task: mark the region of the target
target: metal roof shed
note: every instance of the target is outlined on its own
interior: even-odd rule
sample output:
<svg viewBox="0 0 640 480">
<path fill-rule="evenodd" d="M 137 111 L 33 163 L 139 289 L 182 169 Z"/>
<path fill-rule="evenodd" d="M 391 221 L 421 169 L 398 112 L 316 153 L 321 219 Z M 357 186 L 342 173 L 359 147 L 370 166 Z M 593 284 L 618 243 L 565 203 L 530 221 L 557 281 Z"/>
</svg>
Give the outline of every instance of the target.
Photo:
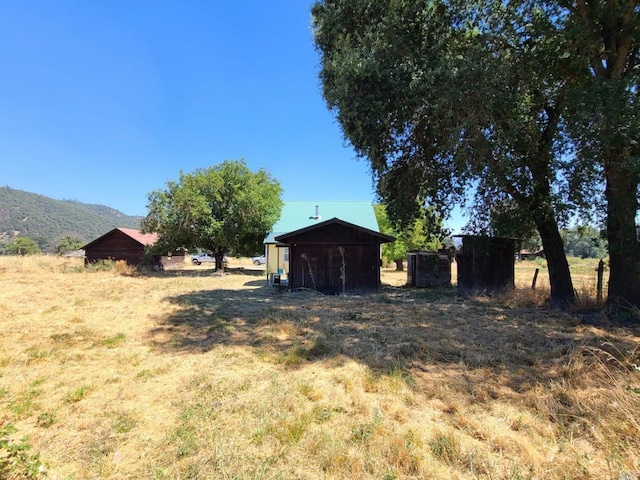
<svg viewBox="0 0 640 480">
<path fill-rule="evenodd" d="M 314 225 L 275 237 L 275 241 L 287 245 L 289 249 L 289 259 L 288 286 L 290 290 L 304 288 L 312 289 L 327 294 L 379 292 L 380 286 L 380 244 L 395 241 L 393 237 L 336 218 L 332 218 Z"/>
</svg>

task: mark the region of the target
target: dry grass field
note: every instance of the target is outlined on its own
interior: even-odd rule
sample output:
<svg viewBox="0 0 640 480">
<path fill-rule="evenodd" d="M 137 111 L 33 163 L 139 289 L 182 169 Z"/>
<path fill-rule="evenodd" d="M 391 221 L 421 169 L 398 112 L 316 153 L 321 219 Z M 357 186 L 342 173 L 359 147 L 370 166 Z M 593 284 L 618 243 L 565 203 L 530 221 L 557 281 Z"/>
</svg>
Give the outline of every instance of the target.
<svg viewBox="0 0 640 480">
<path fill-rule="evenodd" d="M 174 271 L 138 274 L 124 267 L 104 271 L 86 270 L 77 260 L 37 257 L 0 257 L 0 478 L 107 479 L 640 479 L 640 328 L 614 328 L 596 314 L 562 313 L 541 308 L 545 288 L 530 292 L 534 261 L 517 266 L 523 287 L 509 296 L 457 299 L 455 289 L 419 290 L 404 288 L 405 273 L 383 272 L 384 290 L 378 295 L 325 297 L 309 292 L 286 293 L 267 287 L 263 270 L 233 268 L 225 275 L 213 275 L 211 268 L 186 266 Z"/>
</svg>

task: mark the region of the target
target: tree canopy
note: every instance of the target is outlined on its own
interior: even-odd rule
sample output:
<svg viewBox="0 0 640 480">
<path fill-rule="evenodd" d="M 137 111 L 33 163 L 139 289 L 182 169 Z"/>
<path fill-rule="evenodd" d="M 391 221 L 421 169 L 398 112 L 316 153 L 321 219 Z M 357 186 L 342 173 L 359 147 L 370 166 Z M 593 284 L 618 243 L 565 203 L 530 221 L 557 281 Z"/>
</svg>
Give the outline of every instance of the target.
<svg viewBox="0 0 640 480">
<path fill-rule="evenodd" d="M 639 24 L 637 2 L 532 1 L 524 0 L 504 2 L 487 0 L 455 1 L 427 0 L 377 2 L 373 0 L 317 0 L 312 9 L 316 45 L 321 57 L 320 77 L 327 106 L 335 112 L 346 139 L 353 145 L 358 155 L 369 160 L 379 194 L 391 218 L 410 223 L 425 203 L 446 212 L 455 203 L 463 203 L 472 197 L 474 228 L 524 228 L 529 235 L 531 224 L 539 231 L 547 256 L 553 304 L 566 305 L 574 300 L 574 292 L 559 230 L 563 220 L 577 212 L 590 213 L 600 197 L 607 202 L 608 231 L 626 244 L 625 253 L 640 267 L 637 242 L 629 226 L 637 211 L 637 160 L 629 161 L 638 129 L 633 127 L 638 118 L 635 79 L 616 80 L 616 67 L 622 72 L 637 66 Z M 632 301 L 636 295 L 627 288 L 616 294 Z M 611 103 L 622 109 L 613 122 Z M 617 250 L 613 241 L 611 276 L 615 281 L 613 256 Z M 631 283 L 640 281 L 636 271 Z"/>
<path fill-rule="evenodd" d="M 564 229 L 562 233 L 565 245 L 565 250 L 569 256 L 585 258 L 603 258 L 607 256 L 606 240 L 602 236 L 597 230 L 590 226 L 582 226 L 570 229 Z"/>
<path fill-rule="evenodd" d="M 56 242 L 55 249 L 56 254 L 63 255 L 76 250 L 80 250 L 86 242 L 78 238 L 71 235 L 67 235 L 62 237 Z"/>
<path fill-rule="evenodd" d="M 574 292 L 556 218 L 567 205 L 562 199 L 559 171 L 564 167 L 556 154 L 565 87 L 555 68 L 557 45 L 540 33 L 523 31 L 520 25 L 536 25 L 538 30 L 553 31 L 556 27 L 547 17 L 514 6 L 491 4 L 499 10 L 493 12 L 486 1 L 460 4 L 426 0 L 408 2 L 400 0 L 382 3 L 371 0 L 326 0 L 313 6 L 316 44 L 322 59 L 321 79 L 326 102 L 335 112 L 345 135 L 359 154 L 370 161 L 377 181 L 377 189 L 392 219 L 407 223 L 417 216 L 422 204 L 432 205 L 444 212 L 471 195 L 475 197 L 475 220 L 490 219 L 495 206 L 513 201 L 521 214 L 529 217 L 539 231 L 547 254 L 553 302 L 563 306 L 574 301 Z"/>
<path fill-rule="evenodd" d="M 396 270 L 403 270 L 403 262 L 407 260 L 407 252 L 413 250 L 436 251 L 442 247 L 442 237 L 448 233 L 443 228 L 442 219 L 436 215 L 433 209 L 422 209 L 420 216 L 411 225 L 403 227 L 395 227 L 389 219 L 384 205 L 378 204 L 373 206 L 381 233 L 395 237 L 395 241 L 382 245 L 382 257 L 385 262 L 396 262 Z"/>
<path fill-rule="evenodd" d="M 35 240 L 29 237 L 16 237 L 12 242 L 5 246 L 4 250 L 5 254 L 12 255 L 31 255 L 41 253 L 41 250 Z"/>
<path fill-rule="evenodd" d="M 143 231 L 160 233 L 157 249 L 165 251 L 181 247 L 189 249 L 199 249 L 212 253 L 216 259 L 216 269 L 221 268 L 224 255 L 230 253 L 249 256 L 263 250 L 263 239 L 279 217 L 282 206 L 280 184 L 263 169 L 253 173 L 247 166 L 245 160 L 223 161 L 214 166 L 189 173 L 180 172 L 178 181 L 167 182 L 166 188 L 148 193 L 148 213 L 143 222 Z"/>
</svg>

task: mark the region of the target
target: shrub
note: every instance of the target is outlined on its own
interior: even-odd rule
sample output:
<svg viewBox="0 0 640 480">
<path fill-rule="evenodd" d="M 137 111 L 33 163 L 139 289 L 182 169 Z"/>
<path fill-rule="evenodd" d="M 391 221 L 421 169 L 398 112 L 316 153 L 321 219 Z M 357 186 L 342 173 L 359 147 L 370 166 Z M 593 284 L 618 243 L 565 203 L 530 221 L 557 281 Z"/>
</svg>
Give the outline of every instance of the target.
<svg viewBox="0 0 640 480">
<path fill-rule="evenodd" d="M 39 454 L 33 454 L 29 452 L 31 447 L 28 442 L 28 438 L 26 437 L 16 441 L 11 436 L 18 431 L 13 425 L 8 424 L 0 427 L 0 477 L 7 480 L 14 479 L 35 479 L 40 478 L 44 471 L 44 465 L 41 463 Z"/>
</svg>

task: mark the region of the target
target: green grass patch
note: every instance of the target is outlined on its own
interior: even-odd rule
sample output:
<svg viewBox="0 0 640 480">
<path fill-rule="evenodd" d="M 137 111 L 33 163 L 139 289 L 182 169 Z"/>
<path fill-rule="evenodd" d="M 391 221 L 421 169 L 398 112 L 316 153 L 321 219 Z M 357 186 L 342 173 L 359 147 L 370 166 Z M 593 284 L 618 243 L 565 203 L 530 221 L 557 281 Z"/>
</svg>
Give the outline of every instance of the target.
<svg viewBox="0 0 640 480">
<path fill-rule="evenodd" d="M 79 402 L 85 398 L 90 393 L 91 387 L 86 385 L 67 392 L 64 399 L 65 403 L 70 404 Z"/>
<path fill-rule="evenodd" d="M 98 341 L 94 342 L 94 346 L 110 348 L 114 348 L 120 345 L 126 341 L 126 335 L 123 333 L 117 333 L 115 335 L 101 339 Z"/>
</svg>

